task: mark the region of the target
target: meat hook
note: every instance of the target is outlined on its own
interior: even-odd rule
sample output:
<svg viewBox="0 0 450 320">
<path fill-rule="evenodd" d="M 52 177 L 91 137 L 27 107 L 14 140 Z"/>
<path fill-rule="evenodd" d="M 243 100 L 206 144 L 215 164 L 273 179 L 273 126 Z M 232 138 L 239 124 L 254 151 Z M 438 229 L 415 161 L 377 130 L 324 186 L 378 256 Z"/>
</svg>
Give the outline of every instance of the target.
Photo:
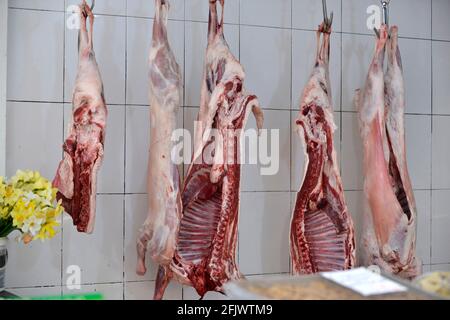
<svg viewBox="0 0 450 320">
<path fill-rule="evenodd" d="M 380 0 L 381 2 L 383 13 L 383 23 L 387 25 L 389 25 L 389 8 L 390 0 Z"/>
<path fill-rule="evenodd" d="M 383 14 L 383 19 L 382 23 L 388 26 L 389 24 L 389 10 L 390 0 L 380 0 L 382 8 Z M 374 30 L 377 36 L 377 38 L 380 38 L 380 36 L 379 32 L 375 27 Z"/>
<path fill-rule="evenodd" d="M 322 0 L 323 9 L 324 23 L 325 32 L 329 32 L 331 28 L 333 20 L 333 12 L 331 12 L 330 17 L 328 17 L 327 4 L 326 0 Z"/>
</svg>

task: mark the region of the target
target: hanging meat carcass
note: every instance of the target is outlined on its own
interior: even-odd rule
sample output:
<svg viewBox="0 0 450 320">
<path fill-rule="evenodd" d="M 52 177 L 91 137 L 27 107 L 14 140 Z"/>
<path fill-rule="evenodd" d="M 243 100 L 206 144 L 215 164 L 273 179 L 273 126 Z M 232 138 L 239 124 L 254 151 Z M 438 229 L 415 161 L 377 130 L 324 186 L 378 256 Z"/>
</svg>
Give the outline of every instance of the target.
<svg viewBox="0 0 450 320">
<path fill-rule="evenodd" d="M 182 212 L 179 170 L 172 160 L 171 154 L 173 146 L 172 137 L 173 132 L 176 128 L 176 114 L 181 104 L 182 86 L 181 71 L 169 44 L 167 32 L 167 24 L 169 5 L 168 0 L 155 0 L 155 15 L 153 23 L 153 32 L 152 43 L 149 56 L 149 64 L 150 68 L 149 77 L 150 125 L 151 129 L 147 184 L 148 184 L 148 216 L 140 232 L 137 244 L 138 260 L 137 273 L 142 275 L 146 273 L 145 260 L 146 252 L 149 251 L 153 261 L 166 267 L 171 262 L 174 255 L 179 225 Z"/>
<path fill-rule="evenodd" d="M 93 48 L 93 32 L 94 16 L 89 6 L 84 0 L 80 7 L 79 55 L 78 70 L 73 97 L 73 112 L 69 135 L 63 146 L 64 157 L 59 166 L 53 184 L 58 190 L 57 198 L 61 200 L 66 212 L 72 216 L 74 224 L 79 232 L 92 233 L 94 227 L 96 206 L 96 194 L 97 174 L 103 158 L 107 110 L 103 90 L 103 85 Z M 90 27 L 89 32 L 86 25 L 87 19 L 89 17 Z"/>
<path fill-rule="evenodd" d="M 404 110 L 405 106 L 404 89 L 400 51 L 398 45 L 398 28 L 392 26 L 389 37 L 387 25 L 383 25 L 380 30 L 375 53 L 368 75 L 364 89 L 356 92 L 355 102 L 359 115 L 360 129 L 362 138 L 364 154 L 364 173 L 365 177 L 364 190 L 367 202 L 364 214 L 363 241 L 363 264 L 368 265 L 378 265 L 383 271 L 409 279 L 419 275 L 421 267 L 415 253 L 416 229 L 416 207 L 406 162 L 406 152 L 404 134 Z M 383 69 L 386 47 L 388 55 L 388 67 L 385 75 Z"/>
<path fill-rule="evenodd" d="M 300 111 L 296 120 L 297 130 L 304 147 L 306 161 L 303 181 L 297 196 L 296 202 L 291 222 L 290 245 L 292 270 L 293 274 L 307 274 L 326 271 L 343 270 L 353 267 L 355 263 L 355 247 L 353 223 L 346 204 L 333 141 L 333 134 L 336 128 L 333 117 L 331 89 L 329 77 L 329 65 L 331 21 L 326 21 L 319 28 L 317 35 L 317 53 L 315 67 L 301 99 Z M 321 43 L 321 34 L 323 38 Z"/>
<path fill-rule="evenodd" d="M 222 19 L 218 20 L 216 0 L 209 0 L 210 8 L 208 42 L 202 87 L 200 107 L 194 152 L 193 161 L 189 168 L 185 179 L 182 198 L 183 206 L 183 214 L 179 229 L 176 253 L 170 267 L 160 267 L 157 278 L 155 292 L 155 299 L 161 299 L 171 278 L 174 277 L 183 284 L 194 287 L 202 298 L 208 290 L 222 292 L 222 285 L 230 280 L 240 279 L 241 275 L 236 264 L 236 250 L 240 189 L 240 140 L 251 110 L 257 119 L 258 128 L 262 127 L 263 117 L 257 98 L 253 95 L 246 95 L 243 85 L 245 74 L 239 62 L 231 53 L 223 33 L 223 14 L 224 0 L 220 1 L 222 9 Z"/>
</svg>

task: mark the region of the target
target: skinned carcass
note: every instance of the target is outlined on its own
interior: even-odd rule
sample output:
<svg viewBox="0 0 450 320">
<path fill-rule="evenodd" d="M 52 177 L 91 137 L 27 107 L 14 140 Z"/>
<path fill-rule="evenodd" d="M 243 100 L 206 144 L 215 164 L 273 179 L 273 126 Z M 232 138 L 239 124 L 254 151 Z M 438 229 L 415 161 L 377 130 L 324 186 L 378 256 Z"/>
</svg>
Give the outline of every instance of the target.
<svg viewBox="0 0 450 320">
<path fill-rule="evenodd" d="M 155 299 L 161 299 L 172 276 L 183 284 L 194 287 L 202 298 L 208 290 L 222 292 L 222 285 L 230 280 L 240 279 L 241 275 L 236 264 L 236 250 L 240 189 L 240 140 L 251 110 L 255 114 L 259 129 L 262 125 L 263 117 L 256 96 L 246 95 L 243 86 L 245 75 L 244 71 L 238 60 L 232 55 L 223 35 L 223 14 L 224 0 L 220 1 L 222 8 L 222 19 L 218 20 L 216 0 L 209 0 L 210 9 L 208 42 L 202 87 L 200 108 L 194 150 L 193 161 L 188 170 L 184 183 L 182 198 L 183 214 L 179 229 L 176 253 L 170 267 L 160 266 L 156 282 Z"/>
<path fill-rule="evenodd" d="M 103 85 L 93 48 L 93 32 L 94 16 L 89 6 L 84 0 L 80 7 L 79 55 L 78 70 L 73 97 L 73 112 L 69 135 L 64 144 L 64 158 L 59 165 L 53 184 L 59 191 L 57 195 L 58 200 L 62 200 L 62 204 L 66 212 L 72 216 L 74 224 L 79 232 L 92 233 L 94 228 L 96 205 L 96 195 L 97 173 L 103 160 L 106 121 L 107 117 L 107 110 L 103 90 Z M 90 22 L 89 32 L 86 25 L 88 17 Z"/>
<path fill-rule="evenodd" d="M 147 182 L 148 186 L 148 216 L 140 232 L 137 243 L 138 262 L 137 273 L 143 275 L 146 271 L 145 260 L 146 252 L 149 251 L 153 261 L 166 267 L 172 260 L 176 246 L 178 230 L 182 212 L 180 181 L 178 169 L 171 157 L 173 147 L 172 136 L 173 132 L 176 128 L 176 114 L 181 105 L 182 87 L 181 71 L 168 42 L 167 28 L 169 5 L 168 0 L 155 0 L 155 16 L 153 24 L 153 32 L 152 43 L 149 56 L 149 67 L 150 128 L 151 127 Z"/>
<path fill-rule="evenodd" d="M 304 178 L 297 196 L 296 202 L 291 221 L 290 246 L 292 270 L 293 274 L 307 274 L 326 271 L 343 270 L 353 267 L 355 263 L 355 246 L 353 222 L 346 205 L 333 139 L 333 134 L 336 128 L 333 117 L 331 89 L 329 77 L 329 64 L 331 24 L 322 23 L 317 33 L 317 53 L 316 62 L 311 77 L 302 95 L 299 115 L 296 120 L 297 130 L 304 147 L 305 155 L 305 163 Z M 323 38 L 321 43 L 321 34 Z"/>
<path fill-rule="evenodd" d="M 362 261 L 364 265 L 378 265 L 383 271 L 410 279 L 420 274 L 420 265 L 415 253 L 416 229 L 416 210 L 414 197 L 406 163 L 406 154 L 404 134 L 404 110 L 405 106 L 404 89 L 400 51 L 398 47 L 398 34 L 397 27 L 392 27 L 389 37 L 387 25 L 383 25 L 380 30 L 375 53 L 368 75 L 364 89 L 356 92 L 355 102 L 359 115 L 360 129 L 362 138 L 364 154 L 364 193 L 367 201 L 364 216 Z M 388 66 L 386 74 L 383 72 L 386 46 L 388 55 Z"/>
</svg>

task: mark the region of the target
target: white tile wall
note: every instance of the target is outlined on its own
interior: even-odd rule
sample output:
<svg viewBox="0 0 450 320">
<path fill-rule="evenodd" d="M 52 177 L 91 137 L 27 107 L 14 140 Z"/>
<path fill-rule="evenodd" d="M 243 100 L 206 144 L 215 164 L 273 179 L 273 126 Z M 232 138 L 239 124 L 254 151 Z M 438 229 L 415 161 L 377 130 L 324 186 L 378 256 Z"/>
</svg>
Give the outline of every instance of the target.
<svg viewBox="0 0 450 320">
<path fill-rule="evenodd" d="M 95 32 L 95 50 L 104 80 L 109 112 L 104 162 L 99 176 L 98 205 L 95 234 L 89 236 L 76 234 L 68 216 L 64 220 L 62 232 L 49 243 L 24 246 L 11 241 L 7 285 L 16 293 L 27 296 L 65 293 L 66 269 L 71 263 L 82 267 L 82 292 L 101 292 L 109 299 L 152 299 L 156 268 L 149 260 L 147 276 L 141 278 L 135 274 L 136 252 L 135 243 L 139 228 L 146 216 L 146 174 L 149 137 L 147 83 L 147 60 L 154 10 L 153 1 L 135 0 L 97 1 Z M 300 95 L 311 71 L 315 53 L 315 29 L 323 16 L 319 0 L 227 0 L 225 11 L 225 34 L 233 53 L 240 58 L 247 73 L 246 88 L 258 95 L 266 116 L 266 128 L 280 130 L 280 170 L 276 176 L 262 177 L 258 166 L 244 165 L 243 169 L 238 255 L 241 270 L 248 275 L 289 272 L 288 230 L 293 201 L 302 175 L 303 158 L 298 137 L 293 130 Z M 450 222 L 446 200 L 450 195 L 449 145 L 447 140 L 450 135 L 449 57 L 450 51 L 449 0 L 397 0 L 392 2 L 391 22 L 399 24 L 407 94 L 407 110 L 406 123 L 408 160 L 418 207 L 418 251 L 426 271 L 450 268 L 450 257 L 448 248 Z M 78 1 L 9 0 L 9 12 L 7 138 L 7 174 L 11 176 L 19 167 L 39 170 L 51 180 L 62 154 L 61 146 L 70 116 L 70 104 L 77 63 L 77 32 L 65 28 L 65 6 Z M 361 148 L 357 118 L 352 101 L 355 89 L 363 85 L 375 45 L 373 34 L 366 26 L 366 7 L 378 1 L 360 0 L 328 0 L 329 11 L 334 11 L 334 33 L 332 37 L 331 74 L 336 124 L 340 127 L 335 135 L 348 207 L 354 218 L 359 238 L 363 206 Z M 170 41 L 184 75 L 184 107 L 178 115 L 178 127 L 192 128 L 198 109 L 206 41 L 208 9 L 204 0 L 172 0 L 169 25 Z M 198 299 L 193 289 L 172 282 L 166 293 L 166 299 Z M 212 293 L 205 299 L 222 299 L 226 297 Z M 256 127 L 251 116 L 248 127 Z"/>
</svg>

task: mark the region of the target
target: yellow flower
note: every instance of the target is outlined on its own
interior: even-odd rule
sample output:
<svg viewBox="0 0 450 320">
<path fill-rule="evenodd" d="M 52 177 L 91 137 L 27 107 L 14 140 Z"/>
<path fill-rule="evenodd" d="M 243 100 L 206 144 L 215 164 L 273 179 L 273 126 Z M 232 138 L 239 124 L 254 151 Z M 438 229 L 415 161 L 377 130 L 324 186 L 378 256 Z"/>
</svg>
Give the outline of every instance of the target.
<svg viewBox="0 0 450 320">
<path fill-rule="evenodd" d="M 42 241 L 53 238 L 56 234 L 56 226 L 57 228 L 60 224 L 58 222 L 54 221 L 51 221 L 42 226 L 39 232 L 35 237 L 35 239 L 41 239 Z"/>
<path fill-rule="evenodd" d="M 11 217 L 13 218 L 13 226 L 14 226 L 20 229 L 22 228 L 26 220 L 30 218 L 33 214 L 36 208 L 35 203 L 31 202 L 27 204 L 26 205 L 22 198 L 15 205 L 11 213 Z"/>
</svg>

